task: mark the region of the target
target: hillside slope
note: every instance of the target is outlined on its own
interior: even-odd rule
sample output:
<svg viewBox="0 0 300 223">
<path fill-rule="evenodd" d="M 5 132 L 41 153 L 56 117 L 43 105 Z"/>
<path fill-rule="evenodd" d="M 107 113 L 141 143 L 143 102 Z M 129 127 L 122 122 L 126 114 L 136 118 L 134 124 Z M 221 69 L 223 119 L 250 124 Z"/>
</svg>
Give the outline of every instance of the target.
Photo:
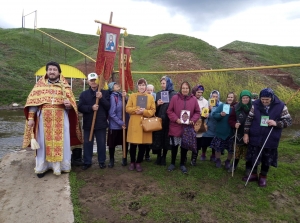
<svg viewBox="0 0 300 223">
<path fill-rule="evenodd" d="M 132 71 L 176 71 L 241 67 L 261 65 L 268 65 L 292 63 L 298 63 L 300 55 L 300 47 L 279 47 L 239 42 L 237 41 L 218 49 L 199 39 L 182 35 L 172 34 L 163 34 L 152 37 L 131 35 L 125 38 L 125 45 L 135 47 L 132 53 L 133 64 L 131 65 Z M 0 83 L 0 94 L 4 96 L 0 100 L 0 105 L 5 105 L 15 102 L 24 102 L 35 81 L 34 73 L 41 67 L 51 60 L 75 66 L 85 73 L 94 71 L 95 63 L 77 52 L 71 49 L 41 33 L 30 29 L 0 29 L 0 77 L 2 81 Z M 99 37 L 94 35 L 87 35 L 74 33 L 61 30 L 51 29 L 41 29 L 44 31 L 93 58 L 96 58 Z M 279 83 L 266 76 L 267 72 L 251 71 L 242 71 L 238 72 L 227 72 L 240 75 L 241 80 L 248 75 L 255 75 L 258 80 L 266 81 L 271 85 L 276 85 Z M 174 79 L 176 84 L 184 79 L 191 80 L 198 80 L 200 74 L 184 74 L 171 75 Z M 297 80 L 299 79 L 299 72 L 295 69 L 286 69 L 280 72 Z M 160 76 L 135 74 L 134 79 L 145 77 L 149 79 L 151 83 L 157 84 Z M 79 94 L 82 89 L 82 80 L 74 80 L 75 94 Z M 115 70 L 118 69 L 117 63 L 118 59 L 116 57 Z M 297 85 L 293 86 L 289 83 L 287 86 L 297 88 Z"/>
</svg>

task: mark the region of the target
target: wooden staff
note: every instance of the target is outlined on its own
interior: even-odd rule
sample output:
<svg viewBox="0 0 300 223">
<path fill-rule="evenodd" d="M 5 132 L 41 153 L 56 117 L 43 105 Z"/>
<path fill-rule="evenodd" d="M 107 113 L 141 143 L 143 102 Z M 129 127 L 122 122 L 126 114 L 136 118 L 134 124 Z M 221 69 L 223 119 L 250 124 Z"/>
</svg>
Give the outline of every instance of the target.
<svg viewBox="0 0 300 223">
<path fill-rule="evenodd" d="M 125 89 L 125 85 L 124 62 L 124 38 L 121 38 L 121 56 L 122 74 L 122 107 L 122 119 L 124 123 L 126 123 L 125 118 L 125 95 L 124 97 L 123 93 Z M 126 139 L 125 141 L 126 133 L 126 129 L 123 128 L 122 130 L 123 136 L 123 141 L 122 145 L 123 151 L 123 158 L 125 158 L 127 157 L 126 144 Z"/>
<path fill-rule="evenodd" d="M 98 110 L 95 110 L 93 116 L 93 118 L 90 132 L 89 141 L 92 141 L 93 131 L 94 133 L 94 128 L 95 124 L 96 116 Z M 102 73 L 101 75 L 98 75 L 98 82 L 99 80 L 98 87 L 98 92 L 100 92 L 102 87 L 103 87 L 103 74 L 105 66 L 106 61 L 104 61 L 104 63 Z M 98 105 L 99 103 L 99 98 L 96 98 L 96 103 L 94 104 Z M 98 108 L 99 110 L 99 107 Z"/>
<path fill-rule="evenodd" d="M 236 144 L 237 134 L 238 128 L 236 128 L 235 135 L 234 149 L 234 153 L 232 167 L 232 178 L 234 174 L 234 170 L 235 166 L 234 168 L 235 162 L 235 160 L 236 156 L 235 158 L 236 152 Z"/>
</svg>

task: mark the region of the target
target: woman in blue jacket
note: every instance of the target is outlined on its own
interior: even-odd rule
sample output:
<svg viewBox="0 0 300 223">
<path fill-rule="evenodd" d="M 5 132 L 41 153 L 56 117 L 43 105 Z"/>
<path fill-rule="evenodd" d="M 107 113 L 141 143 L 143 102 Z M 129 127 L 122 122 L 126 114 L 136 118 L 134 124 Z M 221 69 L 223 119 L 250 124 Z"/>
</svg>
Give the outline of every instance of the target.
<svg viewBox="0 0 300 223">
<path fill-rule="evenodd" d="M 236 104 L 237 100 L 237 96 L 232 92 L 231 92 L 227 94 L 226 104 L 223 104 L 217 108 L 213 114 L 213 118 L 217 121 L 215 134 L 216 134 L 211 143 L 211 148 L 215 149 L 216 153 L 216 159 L 215 161 L 217 169 L 221 167 L 221 158 L 220 160 L 221 152 L 222 154 L 226 148 L 228 150 L 228 154 L 227 159 L 225 162 L 225 168 L 228 169 L 230 168 L 230 162 L 232 158 L 233 154 L 233 153 L 230 149 L 230 139 L 232 135 L 232 129 L 228 121 L 231 108 L 232 107 Z M 228 109 L 225 109 L 226 106 L 228 106 Z"/>
<path fill-rule="evenodd" d="M 222 103 L 220 100 L 220 95 L 219 91 L 215 90 L 213 90 L 210 94 L 209 100 L 210 99 L 215 99 L 216 101 L 215 107 L 209 104 L 209 115 L 207 119 L 207 131 L 203 133 L 202 138 L 201 146 L 202 150 L 202 154 L 200 158 L 202 161 L 206 160 L 206 155 L 207 147 L 209 147 L 213 138 L 215 137 L 216 120 L 213 118 L 213 114 L 215 111 Z M 212 147 L 212 154 L 210 157 L 210 161 L 215 161 L 215 151 Z"/>
<path fill-rule="evenodd" d="M 109 121 L 109 125 L 107 141 L 107 146 L 109 147 L 109 151 L 110 161 L 108 165 L 111 169 L 114 165 L 114 161 L 115 147 L 118 145 L 123 145 L 123 129 L 127 129 L 129 116 L 126 112 L 125 115 L 125 123 L 122 118 L 123 112 L 123 107 L 122 96 L 126 97 L 126 93 L 124 90 L 121 94 L 120 91 L 120 85 L 115 82 L 112 82 L 108 84 L 108 85 L 110 93 L 110 100 Z M 122 159 L 122 165 L 125 166 L 127 165 L 127 155 L 126 158 L 125 158 Z M 128 151 L 128 144 L 126 141 L 125 147 L 126 155 Z"/>
</svg>

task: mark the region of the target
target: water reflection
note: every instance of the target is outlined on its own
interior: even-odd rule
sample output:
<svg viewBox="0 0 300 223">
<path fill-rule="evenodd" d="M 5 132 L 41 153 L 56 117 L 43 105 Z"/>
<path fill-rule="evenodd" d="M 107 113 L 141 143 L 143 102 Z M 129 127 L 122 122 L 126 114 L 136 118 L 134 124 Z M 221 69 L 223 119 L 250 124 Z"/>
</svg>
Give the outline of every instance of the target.
<svg viewBox="0 0 300 223">
<path fill-rule="evenodd" d="M 21 149 L 22 145 L 23 136 L 25 120 L 23 110 L 0 110 L 0 158 L 2 158 L 5 154 L 9 152 L 14 151 L 17 149 Z"/>
</svg>

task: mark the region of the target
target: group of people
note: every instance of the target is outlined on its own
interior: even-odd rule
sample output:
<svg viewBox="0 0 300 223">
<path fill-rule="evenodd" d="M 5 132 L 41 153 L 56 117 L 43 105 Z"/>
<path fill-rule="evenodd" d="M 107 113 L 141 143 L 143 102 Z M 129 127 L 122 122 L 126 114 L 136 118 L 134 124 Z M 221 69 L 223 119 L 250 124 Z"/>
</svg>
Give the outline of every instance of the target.
<svg viewBox="0 0 300 223">
<path fill-rule="evenodd" d="M 85 170 L 91 167 L 92 163 L 94 136 L 96 139 L 99 168 L 106 168 L 106 145 L 109 149 L 109 162 L 108 167 L 114 167 L 115 159 L 115 149 L 117 145 L 123 145 L 125 139 L 124 153 L 130 156 L 129 170 L 141 172 L 143 169 L 141 164 L 145 158 L 150 160 L 150 150 L 157 156 L 154 164 L 167 166 L 166 155 L 171 149 L 171 162 L 166 170 L 171 171 L 176 170 L 176 159 L 180 145 L 180 170 L 184 173 L 188 172 L 186 165 L 188 151 L 192 149 L 190 165 L 195 166 L 199 154 L 201 162 L 206 160 L 207 147 L 211 148 L 212 152 L 209 158 L 217 168 L 222 167 L 221 156 L 226 149 L 228 151 L 224 166 L 229 172 L 236 170 L 240 159 L 246 159 L 245 175 L 243 181 L 257 181 L 260 187 L 266 187 L 266 179 L 270 166 L 277 167 L 278 150 L 277 150 L 282 130 L 292 124 L 292 119 L 285 104 L 275 95 L 272 89 L 268 88 L 262 89 L 257 100 L 252 100 L 252 93 L 248 90 L 242 90 L 238 96 L 233 92 L 228 92 L 225 103 L 220 101 L 220 94 L 218 90 L 212 90 L 208 100 L 203 97 L 204 85 L 197 85 L 193 87 L 186 81 L 182 82 L 178 93 L 174 90 L 172 81 L 169 76 L 164 76 L 160 79 L 161 91 L 154 93 L 154 85 L 148 85 L 146 80 L 142 78 L 137 81 L 137 92 L 127 95 L 115 81 L 108 84 L 108 90 L 99 89 L 96 81 L 98 77 L 96 73 L 89 73 L 88 78 L 89 89 L 81 93 L 79 98 L 78 109 L 83 115 L 83 140 L 80 137 L 80 129 L 78 125 L 78 115 L 77 108 L 68 85 L 60 74 L 60 65 L 52 61 L 45 66 L 47 73 L 37 84 L 28 98 L 25 109 L 28 122 L 28 130 L 32 127 L 37 134 L 37 139 L 42 146 L 43 150 L 37 149 L 36 170 L 38 177 L 43 177 L 48 168 L 53 169 L 55 174 L 60 174 L 61 171 L 70 171 L 70 163 L 65 161 L 70 157 L 71 133 L 75 135 L 74 139 L 75 144 L 83 141 L 83 164 L 82 169 Z M 162 129 L 154 132 L 143 131 L 141 120 L 155 116 L 162 119 Z M 48 115 L 57 120 L 55 114 L 61 114 L 59 121 L 51 122 L 60 125 L 60 129 L 48 129 L 56 126 L 49 125 Z M 40 82 L 47 91 L 45 97 L 43 89 L 37 89 Z M 63 135 L 64 140 L 56 141 L 55 135 Z M 123 167 L 127 165 L 127 157 L 123 157 L 122 162 Z M 188 147 L 194 141 L 196 145 L 194 149 Z M 27 146 L 30 133 L 27 129 Z M 261 164 L 260 174 L 256 167 Z M 71 121 L 71 117 L 76 119 L 77 114 L 77 121 Z M 94 118 L 96 118 L 95 124 L 91 125 Z M 37 99 L 32 99 L 34 92 Z M 93 131 L 91 135 L 91 126 L 94 126 Z M 48 136 L 53 138 L 51 143 Z M 144 104 L 139 103 L 142 98 Z M 50 90 L 57 86 L 55 91 Z M 53 111 L 61 109 L 54 114 Z M 63 126 L 62 122 L 69 124 Z M 38 124 L 33 123 L 38 119 Z M 65 142 L 61 145 L 57 142 Z M 56 167 L 53 162 L 57 162 Z"/>
</svg>

